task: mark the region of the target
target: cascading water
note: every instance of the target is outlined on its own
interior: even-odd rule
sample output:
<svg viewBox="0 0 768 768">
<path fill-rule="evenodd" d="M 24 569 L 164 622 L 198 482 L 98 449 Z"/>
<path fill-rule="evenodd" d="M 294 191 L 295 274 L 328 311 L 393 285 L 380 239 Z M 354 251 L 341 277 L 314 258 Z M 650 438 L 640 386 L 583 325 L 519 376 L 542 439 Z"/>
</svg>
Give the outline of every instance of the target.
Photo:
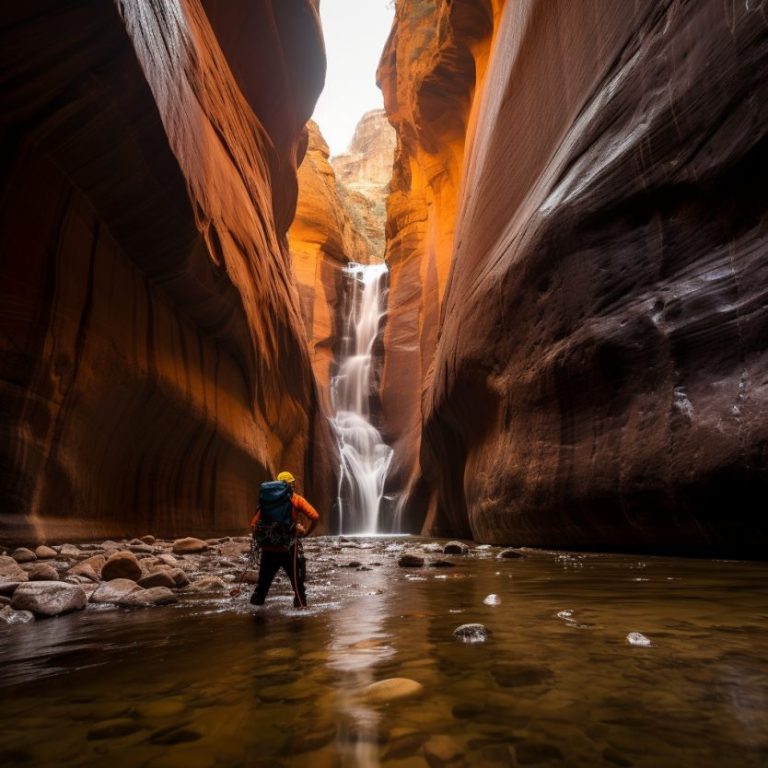
<svg viewBox="0 0 768 768">
<path fill-rule="evenodd" d="M 331 381 L 331 401 L 334 413 L 332 423 L 337 436 L 341 460 L 338 499 L 340 529 L 341 533 L 373 534 L 379 531 L 379 513 L 386 476 L 392 457 L 393 450 L 383 442 L 381 434 L 371 423 L 370 404 L 373 349 L 384 313 L 383 306 L 387 269 L 386 264 L 364 265 L 350 263 L 344 270 L 347 290 L 343 307 L 344 319 L 338 371 Z"/>
</svg>

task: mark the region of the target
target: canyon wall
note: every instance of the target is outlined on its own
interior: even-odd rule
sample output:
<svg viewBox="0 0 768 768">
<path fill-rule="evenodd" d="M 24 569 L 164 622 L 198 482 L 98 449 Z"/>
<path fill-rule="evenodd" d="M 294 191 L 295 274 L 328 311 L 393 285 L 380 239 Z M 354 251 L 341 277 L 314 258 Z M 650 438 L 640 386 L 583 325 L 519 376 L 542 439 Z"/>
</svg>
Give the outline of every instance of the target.
<svg viewBox="0 0 768 768">
<path fill-rule="evenodd" d="M 324 79 L 324 56 L 316 6 L 312 0 L 208 0 L 88 2 L 84 0 L 39 0 L 3 6 L 1 16 L 2 186 L 0 280 L 0 535 L 3 539 L 88 538 L 99 535 L 208 534 L 242 531 L 256 505 L 258 482 L 284 467 L 303 477 L 307 493 L 324 509 L 333 483 L 322 463 L 331 451 L 325 419 L 316 419 L 317 399 L 285 234 L 296 203 L 296 168 L 307 144 L 304 128 Z"/>
<path fill-rule="evenodd" d="M 412 487 L 409 510 L 428 511 L 426 529 L 474 536 L 476 540 L 534 546 L 639 550 L 765 557 L 768 527 L 762 514 L 768 486 L 768 192 L 768 22 L 763 4 L 642 0 L 634 3 L 510 0 L 502 7 L 479 2 L 415 3 L 434 14 L 423 26 L 443 31 L 445 15 L 485 8 L 493 19 L 487 70 L 464 56 L 461 70 L 476 83 L 468 109 L 459 193 L 445 249 L 429 249 L 431 216 L 408 216 L 410 202 L 444 189 L 446 149 L 430 146 L 412 77 L 383 77 L 388 107 L 400 134 L 399 171 L 403 195 L 390 203 L 393 267 L 401 260 L 399 283 L 412 274 L 411 313 L 419 328 L 421 346 L 408 351 L 412 338 L 390 326 L 396 365 L 408 353 L 423 375 L 421 467 L 427 481 Z M 399 72 L 410 53 L 435 75 L 430 95 L 449 93 L 431 55 L 419 53 L 417 39 L 396 30 L 382 62 L 382 73 Z M 438 174 L 426 181 L 414 171 L 413 137 L 429 158 L 441 161 Z M 440 302 L 441 281 L 436 254 L 449 255 L 451 274 Z M 398 5 L 398 27 L 403 28 L 414 3 Z M 401 434 L 414 442 L 412 419 Z"/>
<path fill-rule="evenodd" d="M 386 202 L 390 189 L 396 140 L 395 131 L 389 123 L 385 111 L 381 109 L 366 112 L 358 123 L 347 151 L 332 158 L 331 163 L 336 174 L 345 203 L 352 213 L 359 229 L 365 236 L 368 246 L 368 254 L 351 259 L 360 263 L 372 263 L 384 259 L 385 249 Z"/>
</svg>

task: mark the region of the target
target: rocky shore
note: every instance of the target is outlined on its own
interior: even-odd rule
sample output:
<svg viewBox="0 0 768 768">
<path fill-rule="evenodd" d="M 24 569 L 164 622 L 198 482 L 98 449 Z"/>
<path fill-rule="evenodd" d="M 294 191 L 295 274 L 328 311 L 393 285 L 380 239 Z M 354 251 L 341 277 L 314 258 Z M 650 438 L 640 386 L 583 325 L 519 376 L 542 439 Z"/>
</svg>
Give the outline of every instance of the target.
<svg viewBox="0 0 768 768">
<path fill-rule="evenodd" d="M 203 540 L 189 537 L 173 540 L 157 540 L 154 536 L 146 535 L 136 539 L 95 543 L 40 545 L 34 549 L 25 547 L 8 550 L 0 548 L 0 621 L 9 624 L 23 623 L 104 605 L 135 608 L 177 603 L 180 593 L 207 593 L 224 592 L 232 582 L 240 580 L 250 583 L 255 582 L 255 572 L 245 570 L 250 550 L 250 537 L 229 537 Z"/>
</svg>

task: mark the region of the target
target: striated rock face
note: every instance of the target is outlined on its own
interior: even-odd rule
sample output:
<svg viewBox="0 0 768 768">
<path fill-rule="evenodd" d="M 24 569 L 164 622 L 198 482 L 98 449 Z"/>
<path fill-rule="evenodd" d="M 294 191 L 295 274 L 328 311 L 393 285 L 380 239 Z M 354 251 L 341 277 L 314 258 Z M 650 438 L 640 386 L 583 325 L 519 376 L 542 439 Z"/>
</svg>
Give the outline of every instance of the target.
<svg viewBox="0 0 768 768">
<path fill-rule="evenodd" d="M 397 146 L 390 194 L 387 204 L 387 261 L 390 267 L 388 318 L 384 338 L 386 356 L 382 379 L 382 399 L 385 436 L 396 451 L 388 479 L 388 491 L 403 492 L 407 501 L 403 525 L 415 531 L 421 526 L 429 499 L 419 464 L 422 422 L 422 392 L 432 377 L 430 369 L 436 346 L 440 309 L 451 264 L 467 125 L 477 82 L 481 80 L 487 63 L 494 16 L 493 3 L 483 0 L 448 3 L 431 0 L 401 0 L 397 3 L 395 23 L 381 59 L 378 75 L 389 119 L 397 132 Z M 466 524 L 456 530 L 466 533 Z"/>
<path fill-rule="evenodd" d="M 170 536 L 179 527 L 198 535 L 242 529 L 256 504 L 257 485 L 269 472 L 286 467 L 303 476 L 305 491 L 322 508 L 327 495 L 313 485 L 311 440 L 329 445 L 324 419 L 315 421 L 316 396 L 285 236 L 296 203 L 295 169 L 307 143 L 304 128 L 323 79 L 324 57 L 314 1 L 197 0 L 94 3 L 83 0 L 37 0 L 4 7 L 0 21 L 3 189 L 0 230 L 0 525 L 4 539 L 78 538 L 151 529 Z"/>
<path fill-rule="evenodd" d="M 369 246 L 363 234 L 353 222 L 353 214 L 345 203 L 344 194 L 329 162 L 329 149 L 317 125 L 311 121 L 308 125 L 309 142 L 307 152 L 299 169 L 299 194 L 295 218 L 289 231 L 289 245 L 300 293 L 302 314 L 309 343 L 311 359 L 325 413 L 330 413 L 329 392 L 329 381 L 337 336 L 338 313 L 342 289 L 342 269 L 350 261 L 368 259 Z"/>
<path fill-rule="evenodd" d="M 768 530 L 763 511 L 768 485 L 768 252 L 766 176 L 768 166 L 768 40 L 760 4 L 642 0 L 633 4 L 509 2 L 493 15 L 492 50 L 485 75 L 466 58 L 453 60 L 460 70 L 478 79 L 464 151 L 462 183 L 449 247 L 426 249 L 420 261 L 402 244 L 429 241 L 431 213 L 411 225 L 410 199 L 443 188 L 444 173 L 425 183 L 413 169 L 413 136 L 427 152 L 431 135 L 424 108 L 400 77 L 388 76 L 388 108 L 400 133 L 400 184 L 390 205 L 394 294 L 402 297 L 406 273 L 422 287 L 408 306 L 421 331 L 412 364 L 425 368 L 441 285 L 437 254 L 452 253 L 452 275 L 442 303 L 443 321 L 431 376 L 425 376 L 423 469 L 435 490 L 426 527 L 472 535 L 479 540 L 543 546 L 638 549 L 764 556 Z M 402 37 L 414 3 L 402 2 L 382 72 L 399 72 L 419 41 Z M 445 100 L 456 78 L 450 68 L 432 68 L 434 56 L 412 53 L 435 77 L 428 95 Z M 390 323 L 393 366 L 403 371 L 406 343 Z M 487 7 L 488 3 L 453 2 L 451 14 Z M 448 152 L 436 138 L 430 157 L 439 159 Z M 440 32 L 442 23 L 433 16 L 424 25 Z M 412 436 L 412 421 L 399 427 Z M 438 16 L 449 12 L 441 1 Z"/>
<path fill-rule="evenodd" d="M 363 263 L 371 263 L 383 259 L 385 250 L 386 200 L 390 189 L 396 140 L 395 131 L 389 123 L 384 110 L 371 110 L 360 119 L 347 152 L 332 158 L 331 163 L 339 181 L 342 196 L 358 227 L 366 238 L 368 253 L 353 260 Z"/>
</svg>

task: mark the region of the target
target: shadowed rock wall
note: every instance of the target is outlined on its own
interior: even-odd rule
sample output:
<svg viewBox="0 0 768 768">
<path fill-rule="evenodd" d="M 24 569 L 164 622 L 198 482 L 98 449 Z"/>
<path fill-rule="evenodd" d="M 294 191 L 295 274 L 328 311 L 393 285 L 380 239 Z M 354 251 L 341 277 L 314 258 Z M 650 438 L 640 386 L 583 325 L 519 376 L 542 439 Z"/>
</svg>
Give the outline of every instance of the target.
<svg viewBox="0 0 768 768">
<path fill-rule="evenodd" d="M 764 557 L 768 530 L 763 510 L 768 484 L 768 234 L 766 230 L 768 151 L 768 22 L 762 3 L 722 3 L 717 0 L 585 4 L 510 0 L 495 18 L 489 67 L 473 99 L 452 248 L 452 275 L 445 291 L 433 376 L 426 376 L 421 464 L 434 490 L 428 529 L 470 534 L 479 540 L 522 545 L 717 553 Z"/>
<path fill-rule="evenodd" d="M 303 129 L 323 79 L 324 59 L 315 6 L 310 2 L 273 3 L 209 2 L 194 0 L 100 3 L 54 0 L 4 6 L 0 16 L 2 133 L 0 404 L 0 528 L 4 539 L 134 534 L 214 533 L 241 530 L 254 506 L 258 482 L 282 466 L 304 475 L 308 493 L 324 508 L 323 486 L 314 484 L 315 446 L 330 446 L 324 419 L 315 420 L 316 395 L 284 236 L 296 202 L 295 168 L 307 143 Z M 278 87 L 264 94 L 251 69 L 260 62 L 283 73 Z M 245 62 L 238 40 L 271 30 Z"/>
</svg>

